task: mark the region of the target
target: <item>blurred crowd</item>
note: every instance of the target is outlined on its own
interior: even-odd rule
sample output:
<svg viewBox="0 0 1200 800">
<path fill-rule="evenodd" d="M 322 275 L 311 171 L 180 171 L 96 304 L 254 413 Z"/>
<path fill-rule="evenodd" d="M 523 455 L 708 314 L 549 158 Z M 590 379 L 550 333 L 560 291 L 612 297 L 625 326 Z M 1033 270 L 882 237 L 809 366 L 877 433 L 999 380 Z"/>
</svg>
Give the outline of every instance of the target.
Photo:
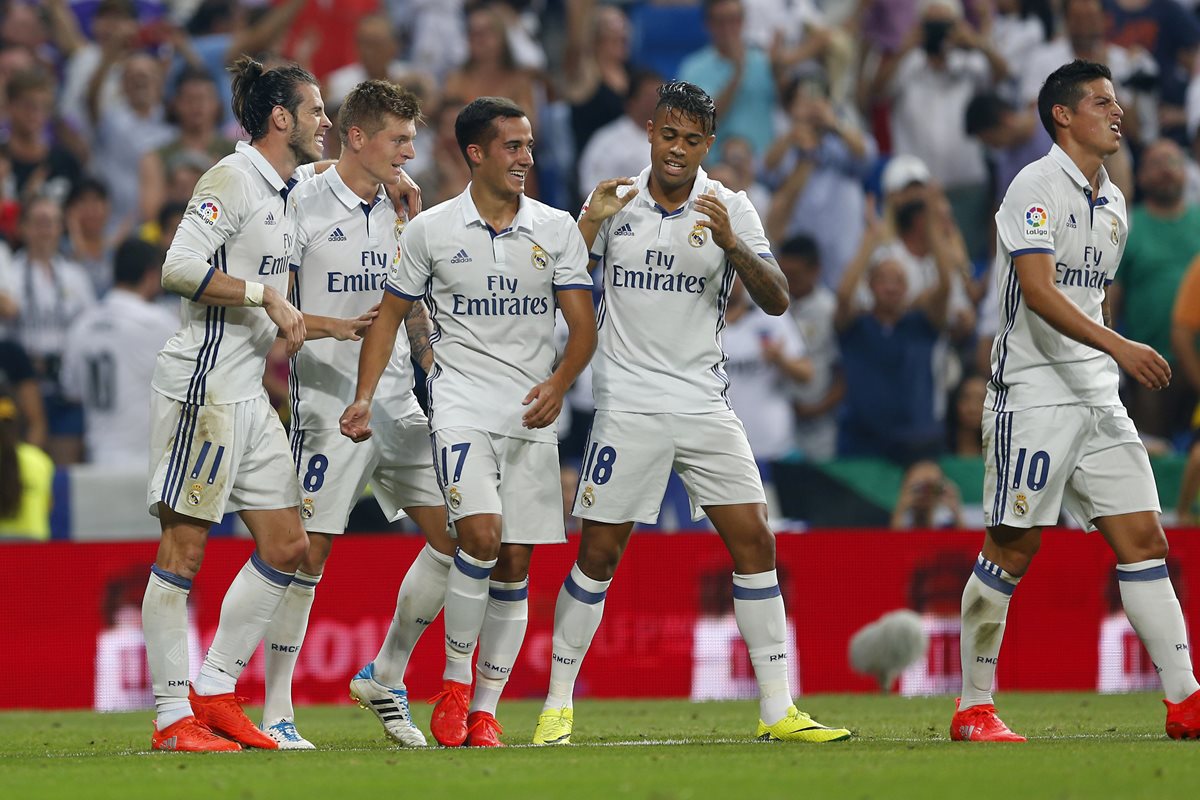
<svg viewBox="0 0 1200 800">
<path fill-rule="evenodd" d="M 645 131 L 662 80 L 676 77 L 699 84 L 717 100 L 718 136 L 705 168 L 710 177 L 747 194 L 759 212 L 792 292 L 790 315 L 771 319 L 735 289 L 723 335 L 732 402 L 764 467 L 782 458 L 878 457 L 911 467 L 896 520 L 955 517 L 932 509 L 947 482 L 927 469 L 939 455 L 978 456 L 991 341 L 999 324 L 993 277 L 995 210 L 1014 174 L 1051 147 L 1033 104 L 1049 72 L 1078 56 L 1110 67 L 1124 114 L 1125 147 L 1107 167 L 1131 203 L 1131 234 L 1111 296 L 1118 328 L 1163 353 L 1176 373 L 1170 389 L 1152 394 L 1126 380 L 1125 400 L 1152 453 L 1192 452 L 1178 514 L 1191 522 L 1200 481 L 1197 398 L 1200 388 L 1200 83 L 1200 17 L 1195 0 L 711 0 L 669 3 L 562 0 L 8 0 L 0 5 L 0 451 L 8 437 L 47 451 L 55 463 L 144 463 L 144 434 L 122 430 L 111 412 L 143 397 L 125 387 L 150 379 L 154 352 L 173 329 L 171 302 L 158 296 L 158 268 L 198 177 L 244 137 L 230 115 L 227 64 L 240 53 L 298 62 L 318 75 L 331 118 L 349 89 L 365 78 L 389 78 L 418 92 L 426 117 L 411 170 L 428 206 L 462 192 L 470 176 L 454 140 L 453 119 L 462 105 L 481 95 L 506 95 L 527 109 L 538 141 L 536 173 L 528 192 L 553 205 L 574 211 L 600 179 L 638 174 L 649 162 Z M 286 410 L 287 364 L 281 357 L 263 378 L 279 407 Z M 587 397 L 577 397 L 573 417 L 587 416 Z"/>
</svg>

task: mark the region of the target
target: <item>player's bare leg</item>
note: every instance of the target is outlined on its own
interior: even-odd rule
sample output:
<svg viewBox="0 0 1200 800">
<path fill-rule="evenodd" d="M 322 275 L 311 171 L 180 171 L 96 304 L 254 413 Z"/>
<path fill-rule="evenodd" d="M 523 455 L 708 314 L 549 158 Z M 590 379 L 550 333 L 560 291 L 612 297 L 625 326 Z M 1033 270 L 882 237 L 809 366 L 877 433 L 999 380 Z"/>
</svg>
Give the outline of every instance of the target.
<svg viewBox="0 0 1200 800">
<path fill-rule="evenodd" d="M 1166 696 L 1167 714 L 1166 731 L 1173 738 L 1200 738 L 1200 689 L 1193 672 L 1189 651 L 1186 624 L 1169 576 L 1166 561 L 1168 546 L 1157 511 L 1144 511 L 1098 518 L 1092 521 L 1116 554 L 1119 590 L 1126 615 L 1141 639 L 1158 671 Z"/>
<path fill-rule="evenodd" d="M 433 699 L 436 704 L 431 722 L 431 729 L 437 741 L 445 746 L 460 746 L 466 740 L 472 658 L 486 613 L 491 572 L 496 565 L 501 547 L 502 517 L 494 514 L 474 514 L 455 521 L 458 544 L 453 566 L 448 575 L 444 610 L 446 666 L 443 678 L 443 690 Z"/>
<path fill-rule="evenodd" d="M 1041 544 L 1041 528 L 1024 529 L 1005 526 L 987 528 L 982 549 L 964 590 L 961 608 L 961 639 L 960 650 L 963 680 L 962 694 L 951 722 L 951 739 L 958 741 L 983 741 L 1024 742 L 1024 738 L 1010 731 L 996 714 L 991 690 L 993 685 L 1011 597 L 1018 583 L 1027 571 Z"/>
<path fill-rule="evenodd" d="M 533 546 L 526 544 L 503 544 L 489 582 L 487 608 L 479 637 L 475 691 L 469 711 L 467 744 L 471 746 L 503 746 L 498 738 L 502 730 L 495 716 L 500 697 L 515 665 L 526 631 L 528 619 L 528 575 Z"/>
</svg>

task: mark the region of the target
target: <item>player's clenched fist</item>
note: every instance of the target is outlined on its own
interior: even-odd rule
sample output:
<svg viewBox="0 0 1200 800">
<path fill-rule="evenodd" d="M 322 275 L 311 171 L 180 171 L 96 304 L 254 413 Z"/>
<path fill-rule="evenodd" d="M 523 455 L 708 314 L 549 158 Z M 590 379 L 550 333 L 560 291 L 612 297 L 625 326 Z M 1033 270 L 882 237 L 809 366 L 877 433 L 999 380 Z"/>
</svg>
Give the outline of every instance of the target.
<svg viewBox="0 0 1200 800">
<path fill-rule="evenodd" d="M 371 415 L 370 405 L 367 401 L 359 400 L 347 407 L 340 418 L 339 427 L 342 434 L 357 443 L 370 438 L 372 432 L 369 426 Z"/>
</svg>

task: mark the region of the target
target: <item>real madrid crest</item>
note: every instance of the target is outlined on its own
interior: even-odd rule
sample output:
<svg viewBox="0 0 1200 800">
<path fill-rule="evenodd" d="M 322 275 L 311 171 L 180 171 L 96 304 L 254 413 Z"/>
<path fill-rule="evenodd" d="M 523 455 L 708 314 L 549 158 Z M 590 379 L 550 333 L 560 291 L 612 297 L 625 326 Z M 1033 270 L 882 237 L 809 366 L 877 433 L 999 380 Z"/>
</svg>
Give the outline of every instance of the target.
<svg viewBox="0 0 1200 800">
<path fill-rule="evenodd" d="M 539 246 L 535 244 L 532 249 L 531 262 L 534 268 L 538 270 L 543 270 L 547 268 L 549 261 L 547 253 Z"/>
<path fill-rule="evenodd" d="M 401 236 L 406 226 L 407 222 L 402 216 L 397 216 L 394 225 L 394 231 L 397 238 Z"/>
<path fill-rule="evenodd" d="M 1111 223 L 1111 240 L 1114 246 L 1119 245 L 1119 226 L 1117 220 L 1113 219 Z"/>
<path fill-rule="evenodd" d="M 706 244 L 708 237 L 708 229 L 697 222 L 689 234 L 688 239 L 690 245 L 697 248 L 702 247 Z"/>
<path fill-rule="evenodd" d="M 580 502 L 584 508 L 592 508 L 595 503 L 595 499 L 594 490 L 592 485 L 587 485 L 583 493 Z"/>
<path fill-rule="evenodd" d="M 303 501 L 301 511 L 301 515 L 303 519 L 311 519 L 314 514 L 314 504 L 312 498 L 306 497 Z"/>
<path fill-rule="evenodd" d="M 188 503 L 194 506 L 198 506 L 201 501 L 201 497 L 202 485 L 198 483 L 192 485 L 187 497 Z"/>
<path fill-rule="evenodd" d="M 448 489 L 447 493 L 449 504 L 451 508 L 456 510 L 461 506 L 462 500 L 462 496 L 457 487 L 452 486 Z"/>
<path fill-rule="evenodd" d="M 1028 513 L 1029 508 L 1026 496 L 1023 494 L 1017 494 L 1014 500 L 1013 507 L 1014 513 L 1018 516 L 1023 516 Z"/>
</svg>

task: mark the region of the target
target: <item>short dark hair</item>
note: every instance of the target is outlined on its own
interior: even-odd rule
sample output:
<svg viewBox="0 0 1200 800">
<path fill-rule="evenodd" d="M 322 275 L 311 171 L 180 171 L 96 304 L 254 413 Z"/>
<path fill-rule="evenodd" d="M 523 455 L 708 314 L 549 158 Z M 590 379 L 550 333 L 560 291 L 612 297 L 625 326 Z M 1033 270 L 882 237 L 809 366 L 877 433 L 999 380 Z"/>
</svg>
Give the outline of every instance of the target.
<svg viewBox="0 0 1200 800">
<path fill-rule="evenodd" d="M 1112 80 L 1112 74 L 1108 67 L 1102 64 L 1081 59 L 1077 59 L 1056 69 L 1046 80 L 1039 92 L 1037 104 L 1039 116 L 1045 129 L 1053 141 L 1057 142 L 1057 130 L 1053 117 L 1053 109 L 1057 104 L 1072 108 L 1084 97 L 1085 92 L 1083 86 L 1097 79 Z"/>
<path fill-rule="evenodd" d="M 643 86 L 649 84 L 660 85 L 664 82 L 662 75 L 654 69 L 639 66 L 635 66 L 628 70 L 628 83 L 624 98 L 627 103 L 636 96 Z"/>
<path fill-rule="evenodd" d="M 694 84 L 684 81 L 676 80 L 665 84 L 659 88 L 659 99 L 655 110 L 662 109 L 672 110 L 698 121 L 707 135 L 712 135 L 716 129 L 716 114 L 714 101 L 704 90 Z"/>
<path fill-rule="evenodd" d="M 148 271 L 161 268 L 164 258 L 162 249 L 138 237 L 130 237 L 121 242 L 113 256 L 114 272 L 114 284 L 125 286 L 135 286 L 140 283 Z"/>
<path fill-rule="evenodd" d="M 6 88 L 6 99 L 11 103 L 34 91 L 45 91 L 54 93 L 56 87 L 54 79 L 51 75 L 40 67 L 33 67 L 28 69 L 20 70 L 10 76 Z"/>
<path fill-rule="evenodd" d="M 526 112 L 509 98 L 485 96 L 475 99 L 460 110 L 455 120 L 455 134 L 461 153 L 469 166 L 474 167 L 466 152 L 469 145 L 487 145 L 498 133 L 496 122 L 497 118 L 518 118 L 527 116 Z"/>
<path fill-rule="evenodd" d="M 968 136 L 976 137 L 980 134 L 994 129 L 1002 123 L 1005 113 L 1011 108 L 996 92 L 988 91 L 978 94 L 972 98 L 967 107 L 965 114 L 965 128 Z"/>
<path fill-rule="evenodd" d="M 799 234 L 785 241 L 777 251 L 780 256 L 802 259 L 814 265 L 820 265 L 820 252 L 818 244 L 814 238 L 804 234 Z"/>
<path fill-rule="evenodd" d="M 156 219 L 160 230 L 166 228 L 167 222 L 173 217 L 177 217 L 181 219 L 185 215 L 188 205 L 183 202 L 176 201 L 165 203 L 160 210 Z"/>
<path fill-rule="evenodd" d="M 204 67 L 192 65 L 186 65 L 180 72 L 173 82 L 173 91 L 176 95 L 186 83 L 203 82 L 216 88 L 217 84 L 216 80 L 210 71 Z"/>
<path fill-rule="evenodd" d="M 418 123 L 422 120 L 419 99 L 412 91 L 396 84 L 381 80 L 367 80 L 354 87 L 346 96 L 338 111 L 338 127 L 341 140 L 345 144 L 350 127 L 358 127 L 370 138 L 387 124 L 385 117 L 391 115 L 403 120 Z"/>
<path fill-rule="evenodd" d="M 270 114 L 276 106 L 283 106 L 293 117 L 297 115 L 301 98 L 298 89 L 301 84 L 319 85 L 315 77 L 307 70 L 295 64 L 289 64 L 268 70 L 259 62 L 243 54 L 228 69 L 233 74 L 232 89 L 232 109 L 235 117 L 253 142 L 266 136 Z"/>
<path fill-rule="evenodd" d="M 895 211 L 896 229 L 901 235 L 914 228 L 921 214 L 926 211 L 926 203 L 924 199 L 913 199 L 899 206 Z"/>
<path fill-rule="evenodd" d="M 110 200 L 110 191 L 105 183 L 91 176 L 79 179 L 71 188 L 64 203 L 64 208 L 70 208 L 87 196 L 95 196 L 105 201 Z"/>
</svg>

